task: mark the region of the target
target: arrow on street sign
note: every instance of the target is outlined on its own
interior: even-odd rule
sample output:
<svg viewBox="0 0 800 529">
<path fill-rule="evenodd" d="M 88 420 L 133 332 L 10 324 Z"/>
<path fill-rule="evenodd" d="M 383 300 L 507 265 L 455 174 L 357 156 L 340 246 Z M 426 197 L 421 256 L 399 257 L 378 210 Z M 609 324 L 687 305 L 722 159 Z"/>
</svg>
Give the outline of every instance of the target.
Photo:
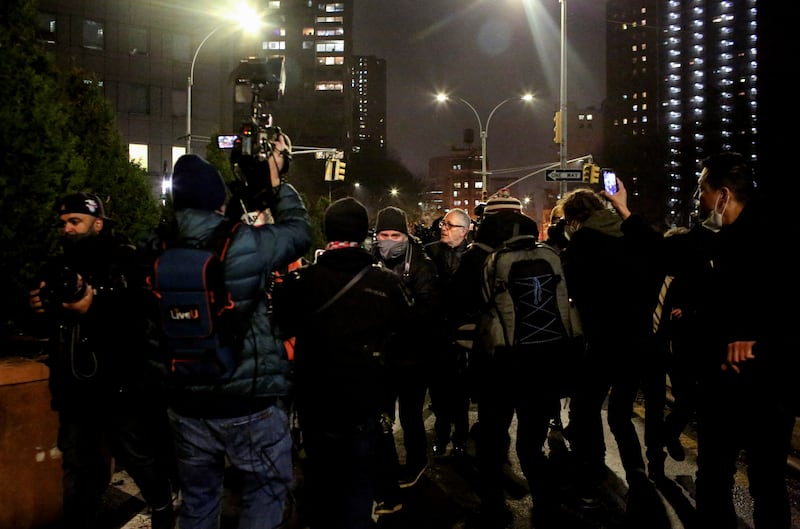
<svg viewBox="0 0 800 529">
<path fill-rule="evenodd" d="M 546 173 L 546 181 L 582 181 L 582 171 L 578 169 L 579 170 L 569 169 L 555 169 Z"/>
</svg>

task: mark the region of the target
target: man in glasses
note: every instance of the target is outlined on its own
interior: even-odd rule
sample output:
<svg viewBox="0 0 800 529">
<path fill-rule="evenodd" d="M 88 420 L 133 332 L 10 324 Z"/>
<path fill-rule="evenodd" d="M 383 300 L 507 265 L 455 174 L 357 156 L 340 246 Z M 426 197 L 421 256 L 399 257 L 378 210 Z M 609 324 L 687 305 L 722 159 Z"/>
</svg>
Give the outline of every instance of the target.
<svg viewBox="0 0 800 529">
<path fill-rule="evenodd" d="M 455 343 L 456 330 L 459 323 L 456 311 L 442 310 L 440 316 L 437 353 L 430 385 L 431 407 L 436 417 L 434 426 L 436 438 L 432 450 L 435 457 L 444 456 L 448 445 L 452 441 L 452 455 L 460 457 L 466 453 L 466 444 L 469 432 L 469 399 L 467 388 L 466 370 L 467 366 L 466 350 Z M 452 209 L 443 218 L 439 225 L 441 230 L 440 240 L 426 244 L 425 249 L 438 268 L 439 285 L 442 300 L 452 300 L 455 296 L 453 277 L 458 268 L 469 241 L 470 226 L 472 219 L 464 209 Z"/>
</svg>

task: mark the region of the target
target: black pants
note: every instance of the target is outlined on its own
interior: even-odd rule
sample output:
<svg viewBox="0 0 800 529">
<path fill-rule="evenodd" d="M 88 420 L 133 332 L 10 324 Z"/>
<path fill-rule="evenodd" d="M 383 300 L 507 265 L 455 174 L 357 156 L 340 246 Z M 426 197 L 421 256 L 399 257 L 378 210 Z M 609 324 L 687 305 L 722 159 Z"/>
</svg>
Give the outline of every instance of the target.
<svg viewBox="0 0 800 529">
<path fill-rule="evenodd" d="M 791 515 L 785 479 L 787 460 L 795 418 L 794 413 L 782 398 L 774 378 L 767 374 L 753 361 L 742 367 L 742 374 L 712 368 L 700 378 L 700 397 L 698 411 L 698 467 L 696 485 L 696 502 L 699 521 L 698 527 L 713 527 L 721 529 L 736 529 L 737 522 L 732 493 L 737 460 L 742 449 L 746 452 L 750 492 L 753 499 L 753 518 L 756 529 L 790 529 Z"/>
<path fill-rule="evenodd" d="M 96 527 L 96 520 L 100 499 L 110 482 L 110 460 L 112 456 L 135 482 L 149 506 L 153 508 L 162 508 L 172 502 L 172 490 L 169 471 L 174 462 L 169 461 L 169 432 L 165 416 L 160 416 L 164 411 L 144 408 L 119 410 L 102 415 L 73 414 L 61 412 L 59 418 L 58 447 L 62 453 L 64 525 L 72 529 L 87 529 Z"/>
<path fill-rule="evenodd" d="M 436 443 L 444 449 L 451 440 L 454 446 L 462 446 L 466 444 L 469 433 L 469 412 L 470 402 L 467 371 L 467 351 L 456 344 L 449 344 L 442 347 L 435 362 L 433 375 L 430 385 L 431 406 L 435 416 L 434 428 L 436 437 Z"/>
<path fill-rule="evenodd" d="M 480 426 L 477 445 L 477 458 L 480 477 L 479 494 L 484 508 L 491 512 L 504 502 L 502 477 L 503 465 L 508 461 L 508 428 L 515 412 L 517 417 L 517 432 L 515 449 L 535 503 L 539 504 L 549 502 L 554 491 L 554 481 L 548 470 L 549 466 L 543 451 L 554 409 L 559 407 L 558 389 L 552 384 L 553 374 L 546 361 L 528 351 L 504 351 L 484 365 L 481 374 L 481 395 L 478 406 L 478 419 Z M 540 345 L 539 353 L 546 357 L 555 353 Z"/>
</svg>

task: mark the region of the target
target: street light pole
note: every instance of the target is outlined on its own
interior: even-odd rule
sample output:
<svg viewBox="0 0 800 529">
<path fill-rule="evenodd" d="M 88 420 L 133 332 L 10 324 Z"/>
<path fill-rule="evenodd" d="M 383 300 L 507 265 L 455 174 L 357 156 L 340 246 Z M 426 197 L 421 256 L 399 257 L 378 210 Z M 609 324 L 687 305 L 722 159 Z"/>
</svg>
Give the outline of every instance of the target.
<svg viewBox="0 0 800 529">
<path fill-rule="evenodd" d="M 561 132 L 559 147 L 559 164 L 561 169 L 566 169 L 567 163 L 567 125 L 568 121 L 567 116 L 567 80 L 566 57 L 566 9 L 567 0 L 559 0 L 561 8 L 560 49 L 560 104 L 559 108 L 560 112 Z M 559 194 L 562 198 L 567 189 L 567 181 L 561 181 L 559 187 Z"/>
<path fill-rule="evenodd" d="M 204 39 L 200 43 L 196 49 L 191 63 L 190 74 L 187 80 L 187 100 L 186 123 L 186 146 L 185 150 L 187 154 L 191 152 L 192 128 L 192 90 L 195 64 L 199 53 L 201 49 L 208 39 L 211 37 L 224 26 L 218 26 L 206 35 Z"/>
<path fill-rule="evenodd" d="M 487 165 L 487 142 L 489 125 L 493 116 L 500 107 L 509 101 L 519 99 L 526 101 L 530 101 L 534 98 L 530 93 L 523 96 L 516 96 L 507 98 L 498 103 L 490 112 L 488 116 L 484 127 L 483 123 L 478 112 L 472 104 L 463 98 L 455 97 L 467 106 L 473 113 L 477 119 L 481 142 L 481 167 L 482 189 L 482 202 L 486 201 L 488 197 L 487 188 L 487 178 L 488 174 Z M 439 94 L 436 99 L 441 102 L 446 100 L 450 97 L 444 94 Z"/>
</svg>

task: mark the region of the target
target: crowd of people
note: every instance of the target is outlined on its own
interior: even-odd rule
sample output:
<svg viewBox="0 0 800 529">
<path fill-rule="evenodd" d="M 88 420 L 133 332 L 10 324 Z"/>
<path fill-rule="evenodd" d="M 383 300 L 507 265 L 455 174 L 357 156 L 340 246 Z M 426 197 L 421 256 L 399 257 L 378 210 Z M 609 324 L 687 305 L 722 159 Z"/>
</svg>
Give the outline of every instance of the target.
<svg viewBox="0 0 800 529">
<path fill-rule="evenodd" d="M 225 251 L 225 283 L 247 323 L 232 376 L 221 383 L 175 386 L 161 360 L 145 278 L 149 260 L 113 233 L 101 199 L 90 192 L 67 195 L 57 205 L 64 249 L 50 266 L 74 270 L 83 289 L 72 299 L 53 301 L 49 275 L 31 293 L 30 304 L 48 330 L 51 401 L 59 416 L 58 446 L 63 455 L 64 528 L 97 529 L 98 503 L 109 482 L 109 457 L 130 473 L 151 510 L 153 529 L 217 529 L 220 523 L 225 470 L 233 467 L 242 496 L 239 529 L 274 529 L 294 523 L 312 529 L 369 529 L 377 518 L 403 510 L 402 489 L 415 486 L 439 457 L 467 458 L 467 439 L 474 435 L 481 529 L 505 528 L 512 520 L 500 480 L 512 446 L 508 430 L 515 413 L 519 424 L 515 448 L 533 500 L 531 528 L 554 528 L 554 508 L 565 499 L 555 481 L 564 481 L 582 507 L 592 508 L 606 476 L 603 406 L 631 489 L 664 480 L 664 460 L 685 458 L 679 435 L 693 417 L 698 427 L 696 527 L 737 528 L 732 488 L 738 455 L 746 451 L 756 529 L 789 529 L 792 520 L 784 477 L 798 400 L 790 378 L 798 366 L 792 310 L 779 309 L 778 296 L 794 299 L 797 286 L 767 214 L 746 161 L 736 153 L 715 154 L 704 160 L 698 186 L 699 222 L 661 234 L 628 207 L 624 181 L 614 195 L 581 187 L 560 197 L 542 242 L 555 252 L 583 331 L 579 343 L 565 338 L 545 345 L 511 344 L 490 352 L 484 344 L 488 300 L 482 283 L 487 256 L 517 236 L 541 238 L 538 223 L 523 213 L 521 203 L 505 192 L 491 198 L 477 219 L 461 208 L 449 210 L 424 233 L 437 236 L 424 242 L 401 208 L 380 209 L 371 227 L 367 207 L 351 196 L 332 202 L 325 212 L 322 229 L 327 243 L 316 259 L 288 273 L 264 296 L 270 274 L 304 257 L 311 244 L 309 215 L 296 189 L 282 179 L 291 156 L 289 139 L 277 135 L 264 170 L 269 171 L 268 220 L 236 228 Z M 228 191 L 218 171 L 201 157 L 187 153 L 175 165 L 172 194 L 176 241 L 203 245 L 225 222 Z M 563 398 L 570 402 L 564 433 L 573 463 L 568 476 L 553 476 L 544 445 L 549 428 L 560 427 Z M 642 448 L 631 417 L 640 390 L 645 396 L 645 434 Z M 430 447 L 423 417 L 428 396 L 435 419 Z M 674 402 L 665 416 L 666 376 L 670 379 Z M 470 402 L 478 403 L 478 423 L 469 425 Z M 558 357 L 577 354 L 567 374 Z M 402 459 L 393 432 L 403 429 Z M 284 343 L 293 342 L 291 358 Z"/>
</svg>

